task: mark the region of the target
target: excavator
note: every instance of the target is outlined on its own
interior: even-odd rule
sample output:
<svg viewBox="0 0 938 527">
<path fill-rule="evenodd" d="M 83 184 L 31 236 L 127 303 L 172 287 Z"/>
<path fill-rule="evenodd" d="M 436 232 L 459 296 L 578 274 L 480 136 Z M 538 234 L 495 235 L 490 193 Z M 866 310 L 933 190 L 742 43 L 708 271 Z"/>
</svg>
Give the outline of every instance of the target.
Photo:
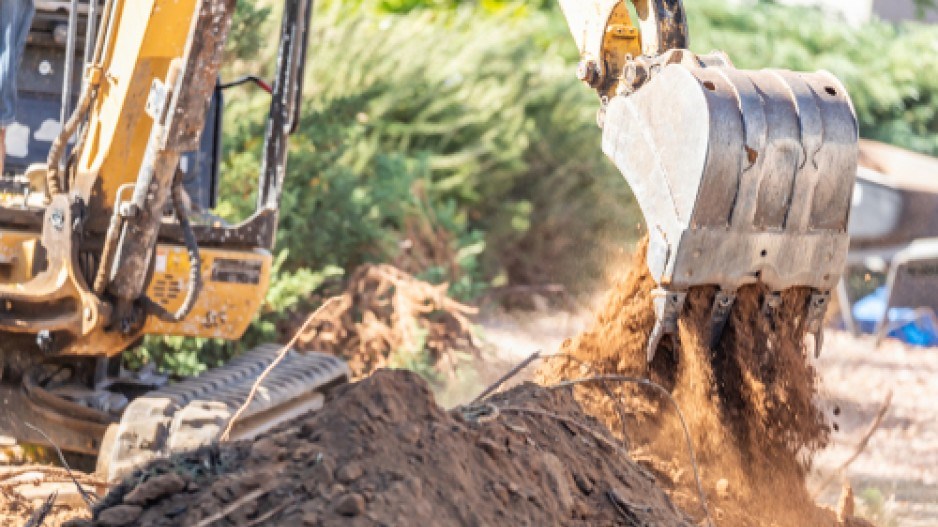
<svg viewBox="0 0 938 527">
<path fill-rule="evenodd" d="M 226 83 L 218 79 L 236 0 L 72 0 L 40 3 L 20 73 L 17 123 L 7 130 L 7 173 L 0 203 L 0 435 L 96 457 L 99 475 L 115 481 L 147 460 L 217 440 L 227 428 L 231 439 L 251 438 L 277 424 L 320 407 L 329 389 L 348 381 L 348 368 L 332 355 L 288 352 L 241 413 L 253 385 L 280 354 L 281 346 L 264 344 L 222 366 L 178 383 L 148 371 L 128 372 L 121 366 L 121 355 L 149 334 L 239 340 L 263 302 L 270 275 L 290 135 L 298 128 L 312 6 L 311 0 L 284 0 L 274 81 L 248 78 Z M 688 30 L 681 0 L 559 0 L 582 59 L 575 74 L 598 94 L 602 149 L 619 167 L 640 204 L 651 236 L 648 263 L 659 289 L 654 292 L 657 323 L 648 345 L 649 361 L 663 338 L 674 332 L 688 291 L 697 287 L 720 288 L 712 309 L 713 334 L 718 338 L 741 286 L 762 282 L 775 292 L 806 286 L 815 292 L 803 308 L 806 323 L 819 338 L 831 291 L 838 283 L 848 248 L 847 223 L 857 169 L 857 121 L 846 88 L 832 74 L 737 70 L 724 52 L 700 55 L 689 50 Z M 224 92 L 251 79 L 271 94 L 261 163 L 256 212 L 240 224 L 227 224 L 211 215 L 224 176 L 218 169 Z M 777 306 L 778 294 L 766 296 L 766 310 Z"/>
</svg>

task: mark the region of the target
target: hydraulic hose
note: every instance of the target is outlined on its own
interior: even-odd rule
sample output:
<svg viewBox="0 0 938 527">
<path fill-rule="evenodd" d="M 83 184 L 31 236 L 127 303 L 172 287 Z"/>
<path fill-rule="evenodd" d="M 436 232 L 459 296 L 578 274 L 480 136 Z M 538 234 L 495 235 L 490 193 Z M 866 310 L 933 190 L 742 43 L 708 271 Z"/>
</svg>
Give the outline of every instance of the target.
<svg viewBox="0 0 938 527">
<path fill-rule="evenodd" d="M 69 140 L 74 134 L 85 117 L 90 107 L 97 85 L 89 82 L 84 86 L 77 107 L 63 127 L 61 131 L 51 145 L 47 162 L 47 191 L 46 202 L 50 201 L 52 195 L 61 193 L 62 189 L 60 178 L 60 164 Z M 99 68 L 104 52 L 105 42 L 109 40 L 108 36 L 110 32 L 117 1 L 113 0 L 108 0 L 102 13 L 101 29 L 98 33 L 91 68 Z"/>
<path fill-rule="evenodd" d="M 183 320 L 192 310 L 198 298 L 202 285 L 202 276 L 201 272 L 202 262 L 197 240 L 188 218 L 189 210 L 186 204 L 181 181 L 181 175 L 177 173 L 177 179 L 172 189 L 171 196 L 176 215 L 183 234 L 190 265 L 190 285 L 182 304 L 172 317 L 176 322 Z"/>
</svg>

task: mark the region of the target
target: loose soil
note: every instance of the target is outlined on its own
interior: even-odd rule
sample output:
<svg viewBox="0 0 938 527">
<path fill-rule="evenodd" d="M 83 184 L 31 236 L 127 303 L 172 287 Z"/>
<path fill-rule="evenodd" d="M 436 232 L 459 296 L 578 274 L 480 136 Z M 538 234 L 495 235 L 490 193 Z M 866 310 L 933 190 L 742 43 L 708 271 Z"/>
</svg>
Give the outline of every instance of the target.
<svg viewBox="0 0 938 527">
<path fill-rule="evenodd" d="M 321 411 L 272 432 L 257 441 L 226 444 L 155 462 L 112 491 L 96 511 L 94 525 L 167 525 L 251 525 L 564 525 L 571 526 L 642 525 L 693 526 L 648 472 L 629 458 L 623 444 L 581 410 L 569 389 L 550 390 L 530 383 L 491 398 L 482 405 L 445 411 L 436 404 L 426 383 L 414 373 L 382 370 L 359 382 L 337 390 Z"/>
<path fill-rule="evenodd" d="M 720 344 L 712 351 L 709 346 L 711 307 L 717 290 L 706 288 L 690 291 L 675 343 L 667 340 L 651 365 L 646 365 L 646 344 L 655 322 L 651 293 L 656 286 L 645 265 L 646 242 L 637 250 L 630 274 L 616 283 L 591 328 L 563 344 L 560 355 L 539 371 L 539 382 L 550 384 L 563 380 L 601 374 L 615 374 L 649 378 L 666 389 L 684 412 L 705 491 L 713 505 L 714 518 L 721 527 L 858 525 L 857 520 L 836 518 L 832 512 L 817 507 L 805 488 L 805 478 L 812 453 L 827 443 L 830 429 L 815 404 L 815 373 L 806 357 L 804 317 L 809 291 L 795 289 L 784 292 L 776 316 L 763 315 L 762 300 L 769 291 L 757 286 L 742 288 Z M 680 419 L 667 400 L 647 387 L 623 384 L 610 386 L 584 386 L 577 389 L 577 398 L 591 414 L 630 439 L 634 457 L 653 471 L 681 507 L 701 518 L 693 472 Z"/>
</svg>

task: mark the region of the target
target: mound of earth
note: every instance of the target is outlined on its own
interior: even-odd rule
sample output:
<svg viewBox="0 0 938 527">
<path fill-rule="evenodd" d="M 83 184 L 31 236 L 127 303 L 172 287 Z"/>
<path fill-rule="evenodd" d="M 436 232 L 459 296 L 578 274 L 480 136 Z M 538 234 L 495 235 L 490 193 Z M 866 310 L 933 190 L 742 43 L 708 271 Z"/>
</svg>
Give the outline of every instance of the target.
<svg viewBox="0 0 938 527">
<path fill-rule="evenodd" d="M 758 285 L 741 289 L 722 339 L 715 349 L 709 349 L 711 310 L 717 289 L 705 288 L 690 291 L 675 342 L 667 340 L 650 365 L 646 364 L 646 344 L 655 322 L 652 291 L 656 286 L 645 265 L 647 240 L 640 245 L 628 275 L 613 287 L 590 329 L 564 343 L 560 354 L 538 371 L 538 381 L 547 384 L 604 373 L 649 378 L 669 392 L 685 416 L 705 492 L 711 502 L 714 519 L 721 527 L 777 526 L 782 527 L 859 525 L 859 520 L 835 517 L 833 512 L 817 507 L 804 485 L 811 454 L 826 444 L 830 431 L 824 416 L 814 404 L 816 375 L 806 355 L 804 315 L 810 292 L 804 289 L 785 291 L 774 316 L 763 314 L 763 299 L 768 291 Z M 657 474 L 676 502 L 701 520 L 697 488 L 681 420 L 666 397 L 646 387 L 610 383 L 578 387 L 576 394 L 587 412 L 631 440 L 632 456 Z"/>
<path fill-rule="evenodd" d="M 329 301 L 305 323 L 296 340 L 296 349 L 331 353 L 346 360 L 355 379 L 361 378 L 380 368 L 402 366 L 398 353 L 428 354 L 429 362 L 442 373 L 453 373 L 457 365 L 457 355 L 468 353 L 477 357 L 479 350 L 474 338 L 472 325 L 468 317 L 477 313 L 476 308 L 459 303 L 447 295 L 449 284 L 434 285 L 423 281 L 393 266 L 385 264 L 369 264 L 358 267 L 350 278 L 345 292 Z"/>
<path fill-rule="evenodd" d="M 381 370 L 362 381 L 337 389 L 322 410 L 264 435 L 256 441 L 225 444 L 155 462 L 114 489 L 97 508 L 92 524 L 101 526 L 304 525 L 563 525 L 573 526 L 632 525 L 692 526 L 690 519 L 675 506 L 650 473 L 629 459 L 624 447 L 602 425 L 582 412 L 569 389 L 549 389 L 528 383 L 491 398 L 481 405 L 445 411 L 437 405 L 424 380 L 409 372 Z"/>
</svg>

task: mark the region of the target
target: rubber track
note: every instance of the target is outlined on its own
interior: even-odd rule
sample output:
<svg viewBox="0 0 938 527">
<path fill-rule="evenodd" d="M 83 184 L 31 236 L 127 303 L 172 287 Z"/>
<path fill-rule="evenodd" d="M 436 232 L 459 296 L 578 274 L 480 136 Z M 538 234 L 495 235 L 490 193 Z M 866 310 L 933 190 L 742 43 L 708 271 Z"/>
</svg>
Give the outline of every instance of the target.
<svg viewBox="0 0 938 527">
<path fill-rule="evenodd" d="M 265 344 L 234 359 L 224 366 L 146 394 L 134 400 L 125 411 L 110 440 L 105 440 L 99 456 L 98 473 L 112 482 L 129 474 L 137 467 L 156 457 L 168 455 L 174 451 L 193 448 L 215 441 L 231 417 L 244 402 L 256 380 L 283 348 L 275 344 Z M 301 404 L 316 392 L 323 393 L 333 386 L 347 381 L 350 372 L 344 362 L 333 356 L 316 353 L 299 353 L 291 350 L 263 382 L 238 423 L 246 421 L 265 412 L 277 414 L 278 407 L 287 408 Z M 291 416 L 287 415 L 284 419 L 270 421 L 268 429 Z"/>
</svg>

